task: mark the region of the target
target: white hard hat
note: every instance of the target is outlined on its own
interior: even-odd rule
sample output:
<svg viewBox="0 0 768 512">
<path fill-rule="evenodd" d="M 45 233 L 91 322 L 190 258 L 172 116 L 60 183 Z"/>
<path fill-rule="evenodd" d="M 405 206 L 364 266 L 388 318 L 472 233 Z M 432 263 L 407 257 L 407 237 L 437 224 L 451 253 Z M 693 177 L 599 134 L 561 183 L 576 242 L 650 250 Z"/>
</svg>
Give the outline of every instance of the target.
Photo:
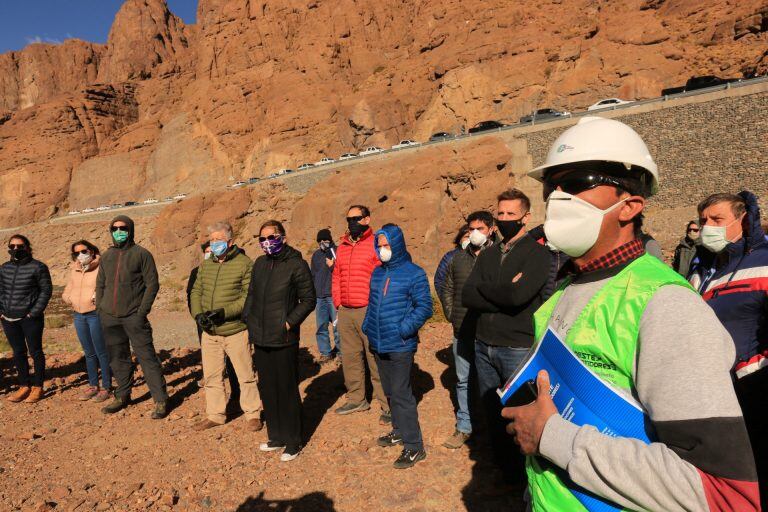
<svg viewBox="0 0 768 512">
<path fill-rule="evenodd" d="M 646 145 L 641 138 L 632 128 L 618 121 L 594 116 L 582 117 L 579 122 L 562 133 L 551 146 L 543 165 L 535 168 L 527 175 L 542 182 L 544 174 L 549 169 L 567 164 L 592 161 L 614 162 L 624 164 L 628 171 L 633 166 L 645 170 L 652 178 L 649 193 L 654 194 L 658 188 L 658 169 Z"/>
</svg>

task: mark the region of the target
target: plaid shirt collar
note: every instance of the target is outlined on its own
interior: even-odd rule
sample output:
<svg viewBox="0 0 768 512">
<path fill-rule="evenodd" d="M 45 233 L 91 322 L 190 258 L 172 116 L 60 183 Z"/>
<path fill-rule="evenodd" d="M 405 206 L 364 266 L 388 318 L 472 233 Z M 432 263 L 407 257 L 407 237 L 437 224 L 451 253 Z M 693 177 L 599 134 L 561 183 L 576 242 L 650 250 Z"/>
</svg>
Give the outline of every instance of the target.
<svg viewBox="0 0 768 512">
<path fill-rule="evenodd" d="M 638 238 L 632 241 L 620 246 L 601 256 L 593 259 L 582 265 L 578 266 L 577 273 L 581 274 L 614 267 L 627 263 L 641 256 L 645 253 L 643 242 Z"/>
</svg>

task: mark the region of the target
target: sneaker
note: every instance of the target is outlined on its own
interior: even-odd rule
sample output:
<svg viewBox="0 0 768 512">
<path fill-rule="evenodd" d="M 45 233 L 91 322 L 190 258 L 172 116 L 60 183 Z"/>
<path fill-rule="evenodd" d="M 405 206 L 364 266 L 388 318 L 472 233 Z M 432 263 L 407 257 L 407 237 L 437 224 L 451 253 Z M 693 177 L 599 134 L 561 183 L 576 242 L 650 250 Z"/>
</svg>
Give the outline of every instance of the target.
<svg viewBox="0 0 768 512">
<path fill-rule="evenodd" d="M 379 419 L 379 424 L 382 425 L 387 425 L 392 423 L 392 420 L 391 411 L 383 411 L 380 416 Z"/>
<path fill-rule="evenodd" d="M 99 391 L 98 387 L 93 386 L 89 386 L 76 398 L 80 401 L 84 401 L 91 400 Z"/>
<path fill-rule="evenodd" d="M 101 409 L 101 412 L 105 414 L 113 414 L 118 412 L 123 409 L 128 405 L 128 401 L 121 399 L 117 397 L 113 397 L 115 398 L 107 405 Z"/>
<path fill-rule="evenodd" d="M 469 434 L 456 430 L 441 446 L 451 449 L 457 449 L 464 445 L 471 434 Z"/>
<path fill-rule="evenodd" d="M 13 393 L 7 398 L 8 401 L 16 403 L 20 402 L 27 398 L 30 393 L 30 386 L 21 386 Z"/>
<path fill-rule="evenodd" d="M 404 469 L 409 468 L 413 466 L 418 462 L 426 458 L 426 453 L 423 449 L 421 450 L 403 449 L 400 455 L 393 465 L 397 469 Z"/>
<path fill-rule="evenodd" d="M 391 447 L 403 443 L 402 438 L 398 433 L 397 435 L 394 431 L 382 436 L 377 439 L 377 444 L 382 447 Z"/>
<path fill-rule="evenodd" d="M 271 440 L 265 443 L 261 443 L 259 446 L 259 450 L 263 452 L 270 452 L 286 448 L 285 446 L 278 442 Z"/>
<path fill-rule="evenodd" d="M 150 417 L 154 420 L 162 419 L 166 417 L 168 413 L 167 404 L 166 402 L 156 402 L 154 409 Z"/>
<path fill-rule="evenodd" d="M 348 402 L 335 410 L 335 413 L 341 415 L 345 415 L 363 411 L 370 409 L 370 404 L 366 401 L 358 403 L 354 403 Z"/>
<path fill-rule="evenodd" d="M 91 398 L 91 401 L 98 403 L 104 402 L 105 401 L 111 396 L 111 392 L 109 390 L 103 389 L 99 391 L 98 392 L 98 393 Z"/>
<path fill-rule="evenodd" d="M 300 446 L 295 448 L 286 448 L 282 453 L 280 458 L 281 462 L 288 462 L 293 460 L 297 458 L 301 450 Z"/>
</svg>

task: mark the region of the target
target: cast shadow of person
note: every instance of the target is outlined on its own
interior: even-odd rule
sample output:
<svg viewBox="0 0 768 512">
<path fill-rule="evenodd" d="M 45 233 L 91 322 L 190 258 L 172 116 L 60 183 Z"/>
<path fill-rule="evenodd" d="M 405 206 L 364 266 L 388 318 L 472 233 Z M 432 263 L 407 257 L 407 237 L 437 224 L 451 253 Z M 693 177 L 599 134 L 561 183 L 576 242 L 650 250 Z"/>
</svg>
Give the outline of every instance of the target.
<svg viewBox="0 0 768 512">
<path fill-rule="evenodd" d="M 337 368 L 332 371 L 325 373 L 314 378 L 309 384 L 305 390 L 305 398 L 303 402 L 303 418 L 304 440 L 306 445 L 314 434 L 323 418 L 328 411 L 346 391 L 342 370 L 341 368 Z"/>
<path fill-rule="evenodd" d="M 316 492 L 310 493 L 295 499 L 279 500 L 272 500 L 264 498 L 264 491 L 257 496 L 250 497 L 235 510 L 238 512 L 336 512 L 333 500 L 322 492 Z"/>
</svg>

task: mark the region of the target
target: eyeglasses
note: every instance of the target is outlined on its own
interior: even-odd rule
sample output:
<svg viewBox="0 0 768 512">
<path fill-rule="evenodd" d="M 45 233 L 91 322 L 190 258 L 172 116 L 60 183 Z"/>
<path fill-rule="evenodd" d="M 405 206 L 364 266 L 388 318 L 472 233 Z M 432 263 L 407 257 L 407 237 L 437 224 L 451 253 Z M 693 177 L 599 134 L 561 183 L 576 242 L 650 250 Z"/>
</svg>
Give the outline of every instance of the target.
<svg viewBox="0 0 768 512">
<path fill-rule="evenodd" d="M 23 249 L 26 247 L 25 244 L 9 244 L 8 246 L 10 250 L 19 249 Z"/>
<path fill-rule="evenodd" d="M 613 186 L 624 190 L 625 186 L 617 179 L 607 175 L 590 172 L 573 172 L 556 179 L 548 178 L 544 178 L 544 199 L 546 200 L 552 192 L 559 188 L 564 192 L 573 195 L 604 185 Z"/>
<path fill-rule="evenodd" d="M 354 216 L 346 217 L 346 219 L 348 223 L 353 222 L 359 222 L 366 217 L 359 215 L 357 216 Z"/>
<path fill-rule="evenodd" d="M 111 232 L 121 231 L 128 232 L 129 230 L 128 226 L 113 226 L 110 228 Z"/>
<path fill-rule="evenodd" d="M 273 241 L 278 240 L 282 238 L 282 235 L 278 234 L 273 234 L 266 237 L 260 236 L 259 239 L 260 242 Z"/>
<path fill-rule="evenodd" d="M 84 255 L 89 254 L 90 254 L 90 251 L 88 249 L 84 249 L 84 250 L 77 251 L 73 251 L 73 256 L 76 256 L 80 254 Z"/>
</svg>

